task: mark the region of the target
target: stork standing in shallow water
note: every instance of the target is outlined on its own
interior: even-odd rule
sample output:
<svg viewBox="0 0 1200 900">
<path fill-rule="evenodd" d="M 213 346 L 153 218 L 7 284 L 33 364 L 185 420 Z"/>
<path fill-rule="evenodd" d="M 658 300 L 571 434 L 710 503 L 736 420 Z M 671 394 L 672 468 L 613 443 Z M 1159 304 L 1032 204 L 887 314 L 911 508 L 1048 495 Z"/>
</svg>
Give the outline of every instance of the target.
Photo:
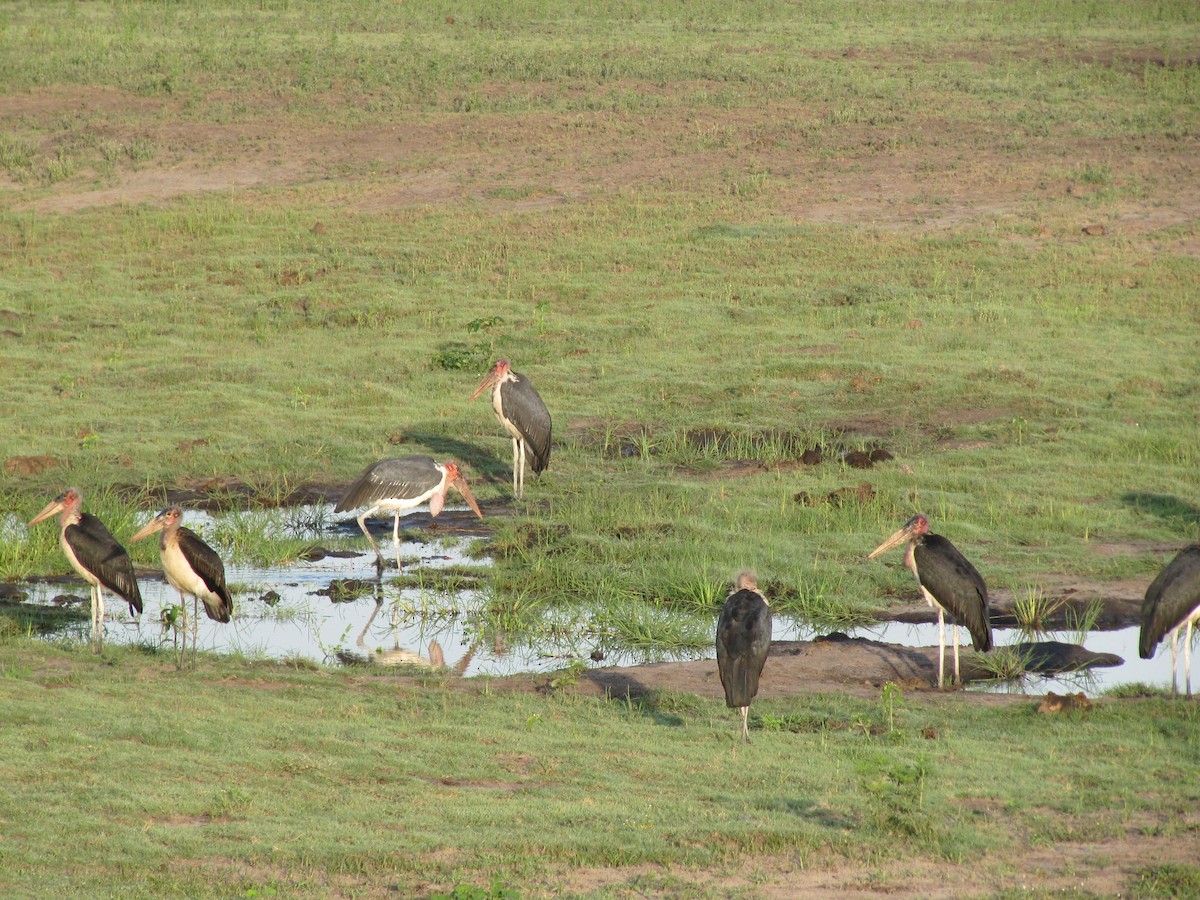
<svg viewBox="0 0 1200 900">
<path fill-rule="evenodd" d="M 522 498 L 524 491 L 524 472 L 527 456 L 534 474 L 538 474 L 548 467 L 551 448 L 551 419 L 543 400 L 525 376 L 513 371 L 508 359 L 500 359 L 471 396 L 472 402 L 490 387 L 492 405 L 497 418 L 513 439 L 513 485 L 516 498 Z"/>
<path fill-rule="evenodd" d="M 454 486 L 477 516 L 483 518 L 482 513 L 456 462 L 438 463 L 428 456 L 419 455 L 381 460 L 369 466 L 348 489 L 335 508 L 336 513 L 367 506 L 366 510 L 356 520 L 375 550 L 378 568 L 382 570 L 384 563 L 379 546 L 367 528 L 365 520 L 381 512 L 392 512 L 394 516 L 393 538 L 398 568 L 403 568 L 400 558 L 399 521 L 402 513 L 428 502 L 431 516 L 436 517 L 443 508 L 449 488 Z"/>
<path fill-rule="evenodd" d="M 960 683 L 958 624 L 964 625 L 971 634 L 975 651 L 988 652 L 992 647 L 992 634 L 988 609 L 987 588 L 981 575 L 948 539 L 930 532 L 927 517 L 918 513 L 868 555 L 870 560 L 902 543 L 907 542 L 904 563 L 917 579 L 922 593 L 929 605 L 937 610 L 939 629 L 939 649 L 938 688 L 944 684 L 945 630 L 945 612 L 954 618 L 954 670 L 956 683 Z"/>
<path fill-rule="evenodd" d="M 202 600 L 209 619 L 226 624 L 231 620 L 233 602 L 226 584 L 223 562 L 214 550 L 194 532 L 181 524 L 182 513 L 179 507 L 171 505 L 153 518 L 131 538 L 135 542 L 160 531 L 160 554 L 166 580 L 180 593 L 182 603 L 186 602 L 186 595 L 193 596 L 192 639 L 192 665 L 195 666 L 198 628 L 198 605 Z M 186 653 L 187 621 L 184 622 L 184 657 Z"/>
<path fill-rule="evenodd" d="M 57 513 L 61 513 L 60 546 L 71 565 L 91 585 L 91 615 L 92 643 L 97 654 L 103 650 L 104 588 L 108 588 L 128 602 L 131 615 L 141 614 L 143 607 L 142 599 L 131 561 L 126 551 L 99 519 L 82 511 L 82 496 L 78 489 L 70 488 L 50 503 L 28 523 L 30 527 Z"/>
<path fill-rule="evenodd" d="M 750 704 L 758 690 L 760 676 L 770 648 L 772 625 L 769 603 L 758 589 L 755 577 L 751 572 L 742 572 L 737 577 L 734 590 L 728 595 L 718 620 L 716 636 L 716 649 L 718 668 L 728 707 L 740 709 L 741 718 L 741 740 L 748 743 L 748 712 Z"/>
<path fill-rule="evenodd" d="M 1186 547 L 1161 571 L 1148 588 L 1143 605 L 1139 644 L 1140 658 L 1151 659 L 1160 641 L 1169 633 L 1172 662 L 1172 693 L 1177 694 L 1177 669 L 1178 657 L 1177 644 L 1181 631 L 1184 631 L 1184 656 L 1186 696 L 1191 699 L 1191 647 L 1193 626 L 1200 620 L 1200 542 Z"/>
</svg>

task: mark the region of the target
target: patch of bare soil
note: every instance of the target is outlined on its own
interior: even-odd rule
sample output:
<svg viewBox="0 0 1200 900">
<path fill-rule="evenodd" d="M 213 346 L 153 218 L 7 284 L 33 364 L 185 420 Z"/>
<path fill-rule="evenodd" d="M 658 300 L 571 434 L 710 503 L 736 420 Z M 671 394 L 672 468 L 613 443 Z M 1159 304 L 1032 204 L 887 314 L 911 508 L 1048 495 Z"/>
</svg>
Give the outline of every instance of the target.
<svg viewBox="0 0 1200 900">
<path fill-rule="evenodd" d="M 816 863 L 790 855 L 754 856 L 724 870 L 693 870 L 652 866 L 585 868 L 555 873 L 554 880 L 561 878 L 564 892 L 585 893 L 606 889 L 618 896 L 647 896 L 638 886 L 661 879 L 671 884 L 685 883 L 721 896 L 733 895 L 768 900 L 802 897 L 823 900 L 848 897 L 931 898 L 935 900 L 992 895 L 998 890 L 1033 892 L 1038 896 L 1062 893 L 1069 896 L 1127 896 L 1139 870 L 1169 864 L 1195 866 L 1196 846 L 1195 836 L 1153 837 L 1132 831 L 1121 838 L 1083 842 L 1057 842 L 1050 848 L 1024 848 L 957 863 L 905 855 L 869 862 L 824 860 Z"/>
<path fill-rule="evenodd" d="M 1028 696 L 956 691 L 937 691 L 938 647 L 909 647 L 835 634 L 811 641 L 773 642 L 760 682 L 759 697 L 793 696 L 800 693 L 838 693 L 878 700 L 882 686 L 890 682 L 898 685 L 907 693 L 955 694 L 960 701 L 989 705 L 1031 702 Z M 604 696 L 641 698 L 657 692 L 686 692 L 717 700 L 724 698 L 715 659 L 589 670 L 583 677 Z M 1030 643 L 1027 647 L 1035 656 L 1030 668 L 1051 673 L 1075 668 L 1082 664 L 1117 665 L 1121 659 L 1110 654 L 1096 654 L 1075 645 L 1049 641 Z M 975 654 L 968 649 L 961 652 L 961 676 L 965 683 L 989 677 L 987 671 L 978 664 Z M 952 667 L 952 654 L 947 651 L 947 668 Z"/>
<path fill-rule="evenodd" d="M 152 158 L 104 176 L 101 186 L 88 171 L 58 184 L 31 205 L 38 212 L 68 212 L 98 205 L 163 201 L 180 195 L 268 186 L 327 184 L 331 206 L 369 211 L 482 202 L 499 211 L 530 214 L 590 195 L 662 184 L 697 191 L 721 190 L 734 171 L 769 172 L 776 211 L 801 222 L 848 224 L 911 231 L 941 230 L 982 223 L 1027 227 L 1042 202 L 1081 198 L 1090 188 L 1072 181 L 1072 167 L 1103 164 L 1136 189 L 1118 203 L 1109 222 L 1080 221 L 1057 234 L 1041 230 L 1033 240 L 1121 240 L 1197 220 L 1200 206 L 1195 139 L 1077 137 L 1064 134 L 1028 135 L 1019 154 L 1007 146 L 1013 136 L 982 124 L 949 126 L 932 114 L 885 126 L 850 123 L 826 128 L 828 109 L 819 104 L 772 104 L 759 109 L 727 109 L 708 121 L 685 104 L 648 114 L 610 111 L 463 115 L 426 113 L 383 124 L 340 127 L 300 125 L 264 97 L 251 116 L 231 125 L 194 121 L 178 100 L 137 98 L 109 88 L 52 88 L 0 96 L 0 119 L 35 124 L 41 134 L 61 132 L 52 122 L 86 113 L 88 138 L 94 142 L 145 142 L 157 149 Z M 1180 254 L 1195 254 L 1198 241 L 1185 235 L 1158 248 Z M 704 87 L 683 85 L 668 89 L 631 83 L 629 90 L 659 92 Z M 1087 237 L 1084 226 L 1101 226 L 1107 237 Z M 1 188 L 19 192 L 26 188 L 10 181 Z"/>
</svg>

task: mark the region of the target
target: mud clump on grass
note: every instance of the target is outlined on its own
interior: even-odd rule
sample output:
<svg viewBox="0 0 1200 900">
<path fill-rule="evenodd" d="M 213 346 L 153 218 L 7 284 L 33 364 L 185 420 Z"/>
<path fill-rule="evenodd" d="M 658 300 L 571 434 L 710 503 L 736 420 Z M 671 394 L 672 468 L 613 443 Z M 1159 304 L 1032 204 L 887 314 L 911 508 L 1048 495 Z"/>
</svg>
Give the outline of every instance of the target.
<svg viewBox="0 0 1200 900">
<path fill-rule="evenodd" d="M 3 468 L 6 475 L 15 476 L 31 476 L 40 474 L 50 469 L 59 468 L 62 464 L 57 458 L 47 455 L 35 455 L 33 456 L 14 456 L 5 460 Z"/>
<path fill-rule="evenodd" d="M 826 504 L 836 507 L 848 506 L 856 504 L 863 505 L 873 500 L 877 494 L 873 486 L 868 482 L 862 482 L 855 486 L 847 486 L 835 489 L 822 497 L 815 498 L 807 492 L 802 491 L 795 494 L 793 498 L 796 503 L 805 506 L 813 507 Z"/>
<path fill-rule="evenodd" d="M 1050 714 L 1069 712 L 1090 712 L 1092 704 L 1083 692 L 1078 692 L 1074 694 L 1060 695 L 1050 690 L 1036 708 L 1037 713 Z"/>
<path fill-rule="evenodd" d="M 763 470 L 794 464 L 814 466 L 826 462 L 838 462 L 854 468 L 870 468 L 879 463 L 893 459 L 892 453 L 878 441 L 870 441 L 858 448 L 814 442 L 809 434 L 781 429 L 737 430 L 714 426 L 674 431 L 643 423 L 604 424 L 590 421 L 569 427 L 574 442 L 581 447 L 598 450 L 607 459 L 647 458 L 657 456 L 698 454 L 721 463 L 725 473 L 731 475 L 746 474 L 749 468 L 756 465 Z M 842 433 L 842 429 L 834 427 L 834 433 Z"/>
</svg>

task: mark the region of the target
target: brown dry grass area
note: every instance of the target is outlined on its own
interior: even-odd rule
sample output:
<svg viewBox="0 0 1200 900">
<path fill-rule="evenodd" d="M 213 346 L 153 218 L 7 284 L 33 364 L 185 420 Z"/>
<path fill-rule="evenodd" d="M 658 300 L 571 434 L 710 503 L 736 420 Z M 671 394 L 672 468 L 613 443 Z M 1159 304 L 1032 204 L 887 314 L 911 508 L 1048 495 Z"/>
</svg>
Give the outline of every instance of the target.
<svg viewBox="0 0 1200 900">
<path fill-rule="evenodd" d="M 1139 869 L 1169 863 L 1194 866 L 1197 847 L 1193 836 L 1163 838 L 1132 834 L 1115 840 L 1056 844 L 1053 848 L 1036 849 L 956 863 L 909 857 L 860 863 L 829 861 L 809 863 L 791 856 L 756 856 L 722 872 L 660 869 L 654 867 L 582 869 L 563 875 L 565 891 L 580 893 L 605 889 L 617 897 L 654 896 L 657 891 L 638 888 L 639 880 L 689 884 L 720 896 L 731 895 L 768 900 L 801 897 L 823 900 L 842 897 L 947 898 L 990 896 L 1000 889 L 1088 896 L 1129 895 L 1128 885 Z"/>
<path fill-rule="evenodd" d="M 523 886 L 522 897 L 597 894 L 621 898 L 706 895 L 779 900 L 801 897 L 823 900 L 842 897 L 943 898 L 990 896 L 1002 889 L 1077 896 L 1127 896 L 1137 871 L 1162 864 L 1195 865 L 1196 847 L 1194 836 L 1148 837 L 1133 830 L 1121 839 L 1057 843 L 1053 848 L 1035 848 L 956 863 L 909 857 L 853 862 L 838 859 L 806 860 L 794 855 L 768 854 L 740 858 L 735 864 L 703 870 L 649 865 L 552 869 L 536 883 Z M 282 868 L 211 858 L 200 861 L 179 860 L 178 868 L 191 874 L 198 869 L 224 881 L 231 872 L 251 883 L 291 884 L 301 891 L 318 890 L 331 897 L 425 896 L 453 890 L 455 885 L 432 883 L 413 885 L 398 877 L 370 877 L 289 871 Z M 438 856 L 440 862 L 454 862 L 456 852 L 449 848 Z"/>
<path fill-rule="evenodd" d="M 97 180 L 86 173 L 38 192 L 28 205 L 37 212 L 69 212 L 100 205 L 162 201 L 189 194 L 257 187 L 319 187 L 332 207 L 376 213 L 413 206 L 484 202 L 497 210 L 533 211 L 603 193 L 653 188 L 702 193 L 729 193 L 738 178 L 762 175 L 774 212 L 797 221 L 925 231 L 983 224 L 1016 227 L 1032 241 L 1050 236 L 1085 241 L 1084 226 L 1101 224 L 1107 238 L 1134 239 L 1148 232 L 1195 221 L 1200 211 L 1199 155 L 1193 139 L 1026 137 L 1019 151 L 1005 147 L 1011 136 L 985 124 L 948 123 L 931 113 L 912 112 L 903 123 L 878 126 L 824 124 L 827 109 L 801 104 L 709 111 L 673 107 L 650 114 L 612 111 L 505 114 L 419 114 L 393 123 L 333 127 L 297 121 L 284 110 L 261 105 L 239 121 L 224 125 L 190 119 L 179 103 L 130 96 L 109 88 L 62 87 L 0 97 L 0 117 L 53 135 L 58 118 L 81 117 L 91 138 L 112 141 L 150 140 L 157 149 L 155 158 Z M 1071 171 L 1089 164 L 1109 167 L 1118 186 L 1136 186 L 1105 221 L 1094 223 L 1076 202 L 1091 189 L 1073 180 Z M 1156 249 L 1188 254 L 1200 252 L 1197 241 L 1184 237 Z M 520 188 L 520 200 L 496 194 L 498 188 Z M 19 192 L 27 189 L 11 182 L 0 187 Z M 629 84 L 630 91 L 663 90 Z M 703 86 L 675 85 L 675 93 Z"/>
</svg>

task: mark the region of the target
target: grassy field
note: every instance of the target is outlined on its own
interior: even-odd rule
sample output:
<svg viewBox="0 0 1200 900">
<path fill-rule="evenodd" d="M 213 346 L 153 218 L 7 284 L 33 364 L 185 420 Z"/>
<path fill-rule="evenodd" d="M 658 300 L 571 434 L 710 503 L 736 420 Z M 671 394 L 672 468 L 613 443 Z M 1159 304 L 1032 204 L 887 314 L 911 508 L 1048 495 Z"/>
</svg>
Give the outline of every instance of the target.
<svg viewBox="0 0 1200 900">
<path fill-rule="evenodd" d="M 555 3 L 5 4 L 0 22 L 0 459 L 46 458 L 5 467 L 0 492 L 0 579 L 67 572 L 52 526 L 22 525 L 68 483 L 124 539 L 170 489 L 186 487 L 272 507 L 306 485 L 344 486 L 374 459 L 416 452 L 461 460 L 487 513 L 509 499 L 509 445 L 486 403 L 466 400 L 492 361 L 503 355 L 535 382 L 555 419 L 554 459 L 491 537 L 493 615 L 507 629 L 533 623 L 553 608 L 608 604 L 621 622 L 653 607 L 707 626 L 733 571 L 752 566 L 781 611 L 824 623 L 867 615 L 913 589 L 900 566 L 866 562 L 866 552 L 917 510 L 975 561 L 994 590 L 1031 591 L 1044 576 L 1147 581 L 1200 527 L 1200 368 L 1196 354 L 1200 274 L 1200 8 L 1190 2 Z M 1002 868 L 1023 843 L 1065 847 L 1093 822 L 1102 837 L 1154 825 L 1196 836 L 1191 773 L 1198 765 L 1191 707 L 1123 700 L 1068 730 L 1013 708 L 915 711 L 910 733 L 928 724 L 952 739 L 895 744 L 841 732 L 768 735 L 740 754 L 726 746 L 724 714 L 705 704 L 676 713 L 532 696 L 495 697 L 271 669 L 262 698 L 244 693 L 235 743 L 246 772 L 222 786 L 221 709 L 260 675 L 241 671 L 191 680 L 135 653 L 99 663 L 11 635 L 0 644 L 4 695 L 23 711 L 3 732 L 10 785 L 1 850 L 12 891 L 45 894 L 75 877 L 88 893 L 250 892 L 375 893 L 488 882 L 489 870 L 530 891 L 611 889 L 568 880 L 574 864 L 663 881 L 611 891 L 766 893 L 800 869 L 857 859 L 860 833 L 886 884 L 900 884 L 899 855 L 964 869 L 977 851 Z M 296 541 L 259 544 L 227 535 L 216 541 L 227 558 L 293 557 Z M 693 771 L 712 765 L 748 793 L 697 795 Z M 652 779 L 667 794 L 624 814 L 613 799 Z M 196 739 L 147 709 L 196 709 Z M 880 447 L 894 458 L 860 472 L 841 454 Z M 486 729 L 500 732 L 517 772 L 501 774 Z M 1153 894 L 1160 873 L 1124 870 L 1128 889 Z M 1143 801 L 1121 758 L 1159 784 Z M 311 850 L 294 824 L 301 815 L 323 823 Z M 888 825 L 897 791 L 917 824 Z M 387 743 L 425 711 L 403 753 Z M 381 803 L 396 817 L 398 835 L 371 822 Z M 507 842 L 519 815 L 535 851 Z M 873 709 L 825 700 L 848 722 Z M 301 781 L 271 775 L 275 748 Z M 130 548 L 140 565 L 158 562 L 149 540 Z M 1045 813 L 1035 782 L 1063 787 Z M 412 754 L 431 754 L 425 776 L 408 774 Z M 18 809 L 47 808 L 10 834 Z M 128 709 L 125 690 L 161 692 Z M 70 866 L 38 862 L 70 845 Z M 452 779 L 505 782 L 481 793 Z M 803 716 L 811 697 L 773 712 Z M 50 670 L 73 689 L 46 692 Z M 1162 882 L 1187 885 L 1195 866 Z"/>
<path fill-rule="evenodd" d="M 485 680 L 465 686 L 204 659 L 198 674 L 181 675 L 161 656 L 117 650 L 93 660 L 85 648 L 60 648 L 9 636 L 0 646 L 0 693 L 6 712 L 0 731 L 1 888 L 7 896 L 420 896 L 457 890 L 458 897 L 570 894 L 597 896 L 778 896 L 840 883 L 848 890 L 1015 896 L 1073 889 L 1078 897 L 1121 889 L 1134 896 L 1182 896 L 1200 886 L 1196 865 L 1200 708 L 1161 700 L 1108 701 L 1086 714 L 1039 716 L 1030 701 L 1011 706 L 917 705 L 896 694 L 878 702 L 810 695 L 758 703 L 754 743 L 738 745 L 732 714 L 717 702 L 664 694 L 635 703 L 581 697 L 567 684 L 549 695 L 508 691 Z M 1043 857 L 1045 872 L 1031 871 L 1028 859 Z"/>
</svg>

